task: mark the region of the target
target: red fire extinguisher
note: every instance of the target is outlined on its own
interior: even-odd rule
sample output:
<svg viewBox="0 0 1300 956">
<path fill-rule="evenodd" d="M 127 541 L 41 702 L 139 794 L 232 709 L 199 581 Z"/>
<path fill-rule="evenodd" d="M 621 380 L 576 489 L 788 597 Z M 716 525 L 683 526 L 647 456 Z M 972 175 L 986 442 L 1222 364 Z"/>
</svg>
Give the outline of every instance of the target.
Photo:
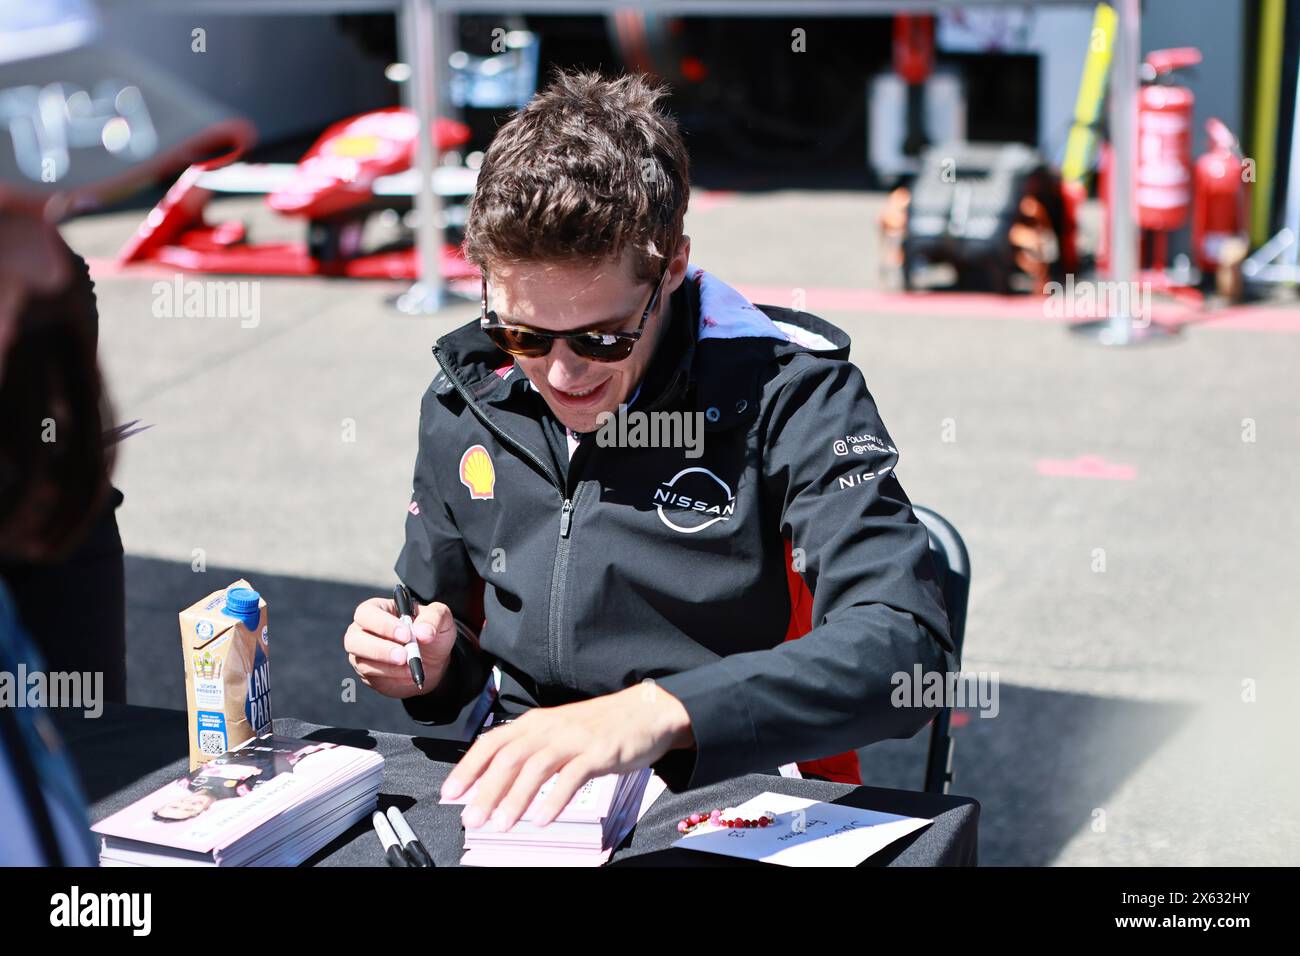
<svg viewBox="0 0 1300 956">
<path fill-rule="evenodd" d="M 1224 243 L 1234 238 L 1246 243 L 1249 229 L 1249 212 L 1244 160 L 1236 138 L 1221 120 L 1213 117 L 1205 123 L 1211 149 L 1197 160 L 1195 168 L 1195 200 L 1192 230 L 1192 238 L 1197 267 L 1205 274 L 1221 266 Z"/>
<path fill-rule="evenodd" d="M 1136 190 L 1138 224 L 1143 229 L 1167 232 L 1180 228 L 1186 223 L 1191 206 L 1193 173 L 1191 152 L 1194 97 L 1190 90 L 1170 82 L 1174 71 L 1199 64 L 1202 58 L 1197 48 L 1185 47 L 1151 52 L 1147 57 L 1143 72 L 1144 83 L 1139 96 Z"/>
<path fill-rule="evenodd" d="M 1154 51 L 1148 54 L 1141 72 L 1143 85 L 1139 95 L 1137 152 L 1134 189 L 1137 223 L 1143 234 L 1143 260 L 1156 269 L 1164 269 L 1168 233 L 1183 226 L 1187 220 L 1192 201 L 1193 171 L 1191 152 L 1194 97 L 1190 90 L 1172 83 L 1173 71 L 1201 63 L 1201 52 L 1195 48 L 1185 47 Z M 1108 265 L 1111 203 L 1109 165 L 1114 159 L 1107 145 L 1101 151 L 1098 178 L 1098 192 L 1103 201 L 1104 223 L 1097 258 L 1102 269 Z"/>
</svg>

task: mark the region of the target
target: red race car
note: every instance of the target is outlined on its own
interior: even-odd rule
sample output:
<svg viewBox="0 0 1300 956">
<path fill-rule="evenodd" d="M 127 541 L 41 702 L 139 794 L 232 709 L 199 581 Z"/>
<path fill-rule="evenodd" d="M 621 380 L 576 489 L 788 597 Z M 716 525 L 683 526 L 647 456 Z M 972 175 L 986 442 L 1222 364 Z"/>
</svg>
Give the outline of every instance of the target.
<svg viewBox="0 0 1300 956">
<path fill-rule="evenodd" d="M 151 261 L 194 272 L 276 275 L 326 275 L 364 278 L 417 279 L 418 259 L 412 242 L 368 251 L 361 244 L 368 217 L 384 210 L 408 210 L 419 180 L 414 164 L 419 123 L 412 110 L 388 108 L 361 114 L 329 126 L 297 164 L 231 163 L 232 157 L 189 167 L 150 213 L 117 257 L 120 265 Z M 306 220 L 306 241 L 250 243 L 244 222 L 233 220 L 208 225 L 203 213 L 213 194 L 266 194 L 266 204 L 280 215 Z M 434 170 L 434 188 L 444 200 L 443 212 L 449 232 L 464 224 L 465 204 L 474 187 L 476 171 L 461 165 L 441 165 Z M 470 128 L 454 120 L 438 119 L 433 133 L 439 155 L 467 144 Z M 458 243 L 448 242 L 442 252 L 442 274 L 448 280 L 475 278 L 478 271 L 461 257 Z"/>
</svg>

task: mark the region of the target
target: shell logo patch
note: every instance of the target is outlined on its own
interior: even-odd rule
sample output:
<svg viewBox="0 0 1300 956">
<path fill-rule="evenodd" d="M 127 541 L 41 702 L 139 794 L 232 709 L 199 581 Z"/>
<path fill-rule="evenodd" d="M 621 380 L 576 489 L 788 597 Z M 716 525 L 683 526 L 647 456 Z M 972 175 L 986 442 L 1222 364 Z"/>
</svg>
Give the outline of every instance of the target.
<svg viewBox="0 0 1300 956">
<path fill-rule="evenodd" d="M 460 461 L 459 470 L 460 481 L 469 489 L 471 499 L 494 499 L 495 469 L 489 454 L 483 446 L 477 444 L 466 449 Z"/>
</svg>

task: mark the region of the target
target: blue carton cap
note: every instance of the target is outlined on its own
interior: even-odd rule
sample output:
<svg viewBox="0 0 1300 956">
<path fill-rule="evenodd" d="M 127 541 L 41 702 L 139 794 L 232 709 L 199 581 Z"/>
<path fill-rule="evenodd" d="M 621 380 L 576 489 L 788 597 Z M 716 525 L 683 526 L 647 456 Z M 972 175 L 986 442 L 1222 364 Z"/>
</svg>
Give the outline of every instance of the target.
<svg viewBox="0 0 1300 956">
<path fill-rule="evenodd" d="M 260 618 L 260 594 L 251 588 L 245 587 L 231 587 L 226 594 L 226 602 L 223 614 L 241 619 L 249 629 L 255 628 Z"/>
</svg>

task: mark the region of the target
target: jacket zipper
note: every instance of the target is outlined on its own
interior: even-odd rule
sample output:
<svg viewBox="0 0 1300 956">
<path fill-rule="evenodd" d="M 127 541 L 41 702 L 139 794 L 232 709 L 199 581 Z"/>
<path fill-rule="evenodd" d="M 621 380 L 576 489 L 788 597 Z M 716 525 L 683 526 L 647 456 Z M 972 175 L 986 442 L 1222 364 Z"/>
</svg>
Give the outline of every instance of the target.
<svg viewBox="0 0 1300 956">
<path fill-rule="evenodd" d="M 549 664 L 553 677 L 562 683 L 566 683 L 561 670 L 561 632 L 563 625 L 563 600 L 567 583 L 567 567 L 571 541 L 569 537 L 571 518 L 577 493 L 572 498 L 566 497 L 563 502 L 552 578 L 548 626 L 548 642 Z"/>
<path fill-rule="evenodd" d="M 572 513 L 578 494 L 569 492 L 566 484 L 562 484 L 551 468 L 521 443 L 511 437 L 491 421 L 479 409 L 476 401 L 468 390 L 447 366 L 440 351 L 434 347 L 434 356 L 444 374 L 467 405 L 487 428 L 501 440 L 537 466 L 543 473 L 547 474 L 562 499 L 559 529 L 550 593 L 550 602 L 548 626 L 548 659 L 552 680 L 562 682 L 560 652 L 560 629 L 562 622 L 561 605 L 566 582 Z"/>
</svg>

